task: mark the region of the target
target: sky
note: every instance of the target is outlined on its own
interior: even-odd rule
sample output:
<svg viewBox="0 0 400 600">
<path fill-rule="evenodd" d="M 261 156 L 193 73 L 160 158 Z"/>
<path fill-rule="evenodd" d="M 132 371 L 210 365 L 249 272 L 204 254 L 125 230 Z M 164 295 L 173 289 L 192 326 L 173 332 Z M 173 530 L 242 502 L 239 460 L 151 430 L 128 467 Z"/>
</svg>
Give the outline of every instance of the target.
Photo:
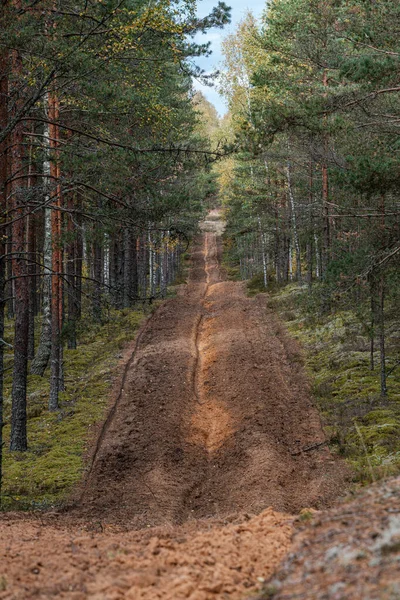
<svg viewBox="0 0 400 600">
<path fill-rule="evenodd" d="M 206 34 L 199 34 L 195 37 L 195 41 L 199 43 L 211 42 L 212 54 L 208 57 L 197 58 L 195 63 L 208 73 L 221 68 L 221 63 L 223 59 L 221 51 L 221 42 L 227 35 L 234 32 L 238 23 L 242 20 L 248 10 L 252 12 L 256 18 L 260 17 L 266 5 L 266 0 L 225 0 L 227 5 L 232 7 L 231 16 L 231 24 L 222 29 L 213 28 Z M 194 85 L 195 89 L 201 90 L 206 97 L 215 107 L 221 117 L 226 113 L 227 109 L 224 98 L 220 96 L 215 88 L 206 86 L 195 80 Z M 198 0 L 198 15 L 202 17 L 210 13 L 213 7 L 217 5 L 218 0 Z"/>
</svg>

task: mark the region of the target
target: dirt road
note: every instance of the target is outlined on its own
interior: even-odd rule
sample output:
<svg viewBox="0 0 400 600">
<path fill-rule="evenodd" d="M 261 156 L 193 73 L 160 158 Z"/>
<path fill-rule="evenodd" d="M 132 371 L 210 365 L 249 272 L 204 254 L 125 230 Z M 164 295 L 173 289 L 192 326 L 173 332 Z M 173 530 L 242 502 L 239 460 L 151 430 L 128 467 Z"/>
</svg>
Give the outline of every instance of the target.
<svg viewBox="0 0 400 600">
<path fill-rule="evenodd" d="M 244 510 L 256 513 L 269 506 L 284 511 L 295 512 L 305 506 L 324 506 L 339 493 L 342 474 L 326 447 L 296 455 L 299 451 L 324 440 L 318 414 L 311 402 L 298 347 L 285 333 L 273 314 L 265 311 L 265 298 L 246 298 L 244 284 L 222 280 L 219 264 L 221 223 L 213 213 L 203 225 L 203 234 L 194 249 L 189 283 L 176 298 L 166 303 L 156 312 L 140 340 L 140 346 L 130 367 L 116 414 L 105 435 L 84 492 L 81 510 L 97 517 L 138 527 L 184 522 L 189 518 L 218 517 Z"/>
<path fill-rule="evenodd" d="M 77 507 L 65 515 L 47 516 L 45 526 L 39 521 L 6 516 L 1 523 L 1 549 L 0 598 L 54 598 L 135 599 L 196 600 L 241 598 L 261 584 L 257 578 L 269 576 L 290 547 L 291 515 L 306 507 L 326 507 L 344 488 L 345 473 L 341 463 L 334 461 L 325 445 L 319 416 L 311 401 L 299 350 L 272 313 L 266 311 L 264 297 L 248 298 L 242 283 L 225 281 L 220 269 L 221 223 L 216 212 L 210 213 L 193 251 L 190 278 L 177 297 L 165 302 L 146 324 L 126 368 L 122 389 L 116 391 L 116 407 L 102 432 L 95 456 Z"/>
</svg>

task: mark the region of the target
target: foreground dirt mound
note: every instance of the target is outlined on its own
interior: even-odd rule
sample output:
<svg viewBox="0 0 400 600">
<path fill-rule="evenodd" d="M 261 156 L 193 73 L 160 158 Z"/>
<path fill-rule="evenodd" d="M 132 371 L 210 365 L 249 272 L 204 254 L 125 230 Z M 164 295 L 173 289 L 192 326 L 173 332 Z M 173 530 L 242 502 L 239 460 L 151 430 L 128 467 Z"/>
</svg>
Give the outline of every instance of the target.
<svg viewBox="0 0 400 600">
<path fill-rule="evenodd" d="M 341 462 L 334 460 L 326 446 L 318 413 L 312 403 L 298 346 L 287 335 L 273 313 L 265 311 L 265 298 L 247 298 L 243 283 L 224 281 L 220 271 L 221 222 L 215 214 L 202 225 L 203 232 L 194 247 L 189 282 L 177 297 L 168 301 L 159 308 L 142 333 L 134 357 L 130 362 L 114 416 L 103 435 L 76 514 L 86 519 L 97 518 L 135 528 L 184 522 L 189 518 L 219 517 L 248 510 L 257 513 L 269 506 L 281 511 L 296 512 L 305 506 L 322 507 L 330 504 L 343 488 L 346 473 Z"/>
<path fill-rule="evenodd" d="M 400 477 L 382 484 L 374 485 L 365 490 L 353 501 L 341 504 L 336 508 L 315 515 L 312 524 L 299 533 L 295 539 L 295 544 L 284 566 L 269 584 L 267 593 L 261 595 L 258 599 L 284 600 L 398 600 L 400 596 Z"/>
<path fill-rule="evenodd" d="M 116 532 L 108 526 L 103 526 L 103 532 L 77 528 L 57 527 L 49 522 L 12 520 L 11 516 L 1 524 L 0 551 L 0 600 L 42 600 L 54 598 L 62 600 L 173 600 L 188 599 L 192 600 L 241 599 L 262 586 L 261 580 L 272 573 L 288 550 L 292 531 L 289 518 L 270 509 L 253 518 L 242 516 L 233 523 L 225 525 L 216 521 L 188 523 L 184 526 L 172 528 L 159 528 L 143 532 Z"/>
</svg>

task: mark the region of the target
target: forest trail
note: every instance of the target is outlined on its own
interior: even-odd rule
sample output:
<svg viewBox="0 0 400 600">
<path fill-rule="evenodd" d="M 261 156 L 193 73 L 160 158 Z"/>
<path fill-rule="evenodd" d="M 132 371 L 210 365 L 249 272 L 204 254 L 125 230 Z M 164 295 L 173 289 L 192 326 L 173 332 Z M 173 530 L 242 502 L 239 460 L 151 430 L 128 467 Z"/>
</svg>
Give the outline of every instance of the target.
<svg viewBox="0 0 400 600">
<path fill-rule="evenodd" d="M 341 463 L 334 461 L 328 449 L 323 446 L 311 452 L 295 454 L 301 450 L 325 441 L 319 416 L 311 401 L 298 346 L 286 334 L 273 313 L 266 313 L 265 298 L 247 298 L 244 283 L 223 280 L 220 273 L 221 233 L 224 226 L 215 210 L 201 225 L 202 232 L 194 246 L 188 284 L 182 288 L 178 296 L 162 305 L 153 316 L 142 335 L 133 361 L 129 368 L 116 412 L 103 440 L 84 490 L 79 512 L 87 518 L 96 517 L 138 528 L 171 523 L 184 523 L 188 518 L 219 517 L 240 511 L 259 512 L 270 505 L 281 511 L 295 512 L 306 506 L 322 507 L 330 503 L 342 488 L 343 476 Z"/>
<path fill-rule="evenodd" d="M 124 375 L 122 388 L 116 391 L 117 404 L 104 430 L 77 506 L 69 512 L 46 516 L 44 520 L 8 515 L 1 520 L 1 546 L 0 598 L 17 600 L 31 598 L 157 600 L 242 598 L 260 586 L 260 579 L 270 575 L 290 548 L 293 515 L 305 507 L 322 508 L 331 504 L 345 486 L 346 471 L 340 461 L 335 461 L 325 444 L 318 413 L 312 403 L 299 349 L 272 313 L 265 309 L 265 297 L 248 298 L 244 283 L 225 281 L 220 265 L 222 224 L 218 211 L 211 212 L 193 249 L 189 280 L 176 297 L 161 305 L 143 328 Z"/>
</svg>

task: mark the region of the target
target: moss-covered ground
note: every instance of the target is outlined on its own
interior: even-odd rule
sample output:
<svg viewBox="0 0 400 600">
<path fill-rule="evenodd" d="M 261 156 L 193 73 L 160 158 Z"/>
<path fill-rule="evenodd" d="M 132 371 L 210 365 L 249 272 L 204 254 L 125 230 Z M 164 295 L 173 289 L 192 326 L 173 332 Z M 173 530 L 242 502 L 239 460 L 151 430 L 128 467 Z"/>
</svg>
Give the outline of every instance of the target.
<svg viewBox="0 0 400 600">
<path fill-rule="evenodd" d="M 344 456 L 352 467 L 355 481 L 363 483 L 400 472 L 400 366 L 393 368 L 399 359 L 400 347 L 398 314 L 388 306 L 386 327 L 387 331 L 387 348 L 388 396 L 382 399 L 380 391 L 379 352 L 375 353 L 375 369 L 370 371 L 370 344 L 360 307 L 349 310 L 338 310 L 322 315 L 314 307 L 308 290 L 293 284 L 280 289 L 276 287 L 269 290 L 268 306 L 278 312 L 290 332 L 300 343 L 304 351 L 306 368 L 312 383 L 314 397 L 320 409 L 332 450 Z M 262 291 L 262 276 L 257 276 L 248 282 L 249 295 Z"/>
<path fill-rule="evenodd" d="M 11 388 L 11 369 L 7 370 L 4 391 L 5 397 L 4 458 L 3 467 L 4 471 L 2 508 L 25 509 L 51 506 L 60 502 L 80 478 L 84 467 L 84 457 L 92 427 L 104 419 L 109 403 L 110 391 L 122 351 L 127 342 L 132 341 L 141 323 L 146 316 L 143 310 L 110 311 L 106 324 L 86 327 L 83 321 L 77 350 L 64 350 L 65 391 L 60 394 L 60 411 L 51 414 L 47 409 L 49 390 L 49 373 L 47 368 L 44 377 L 28 375 L 28 452 L 11 454 L 8 450 L 10 431 Z M 13 325 L 10 321 L 7 325 L 6 341 L 12 343 Z M 6 356 L 6 365 L 12 364 L 12 353 Z"/>
</svg>

